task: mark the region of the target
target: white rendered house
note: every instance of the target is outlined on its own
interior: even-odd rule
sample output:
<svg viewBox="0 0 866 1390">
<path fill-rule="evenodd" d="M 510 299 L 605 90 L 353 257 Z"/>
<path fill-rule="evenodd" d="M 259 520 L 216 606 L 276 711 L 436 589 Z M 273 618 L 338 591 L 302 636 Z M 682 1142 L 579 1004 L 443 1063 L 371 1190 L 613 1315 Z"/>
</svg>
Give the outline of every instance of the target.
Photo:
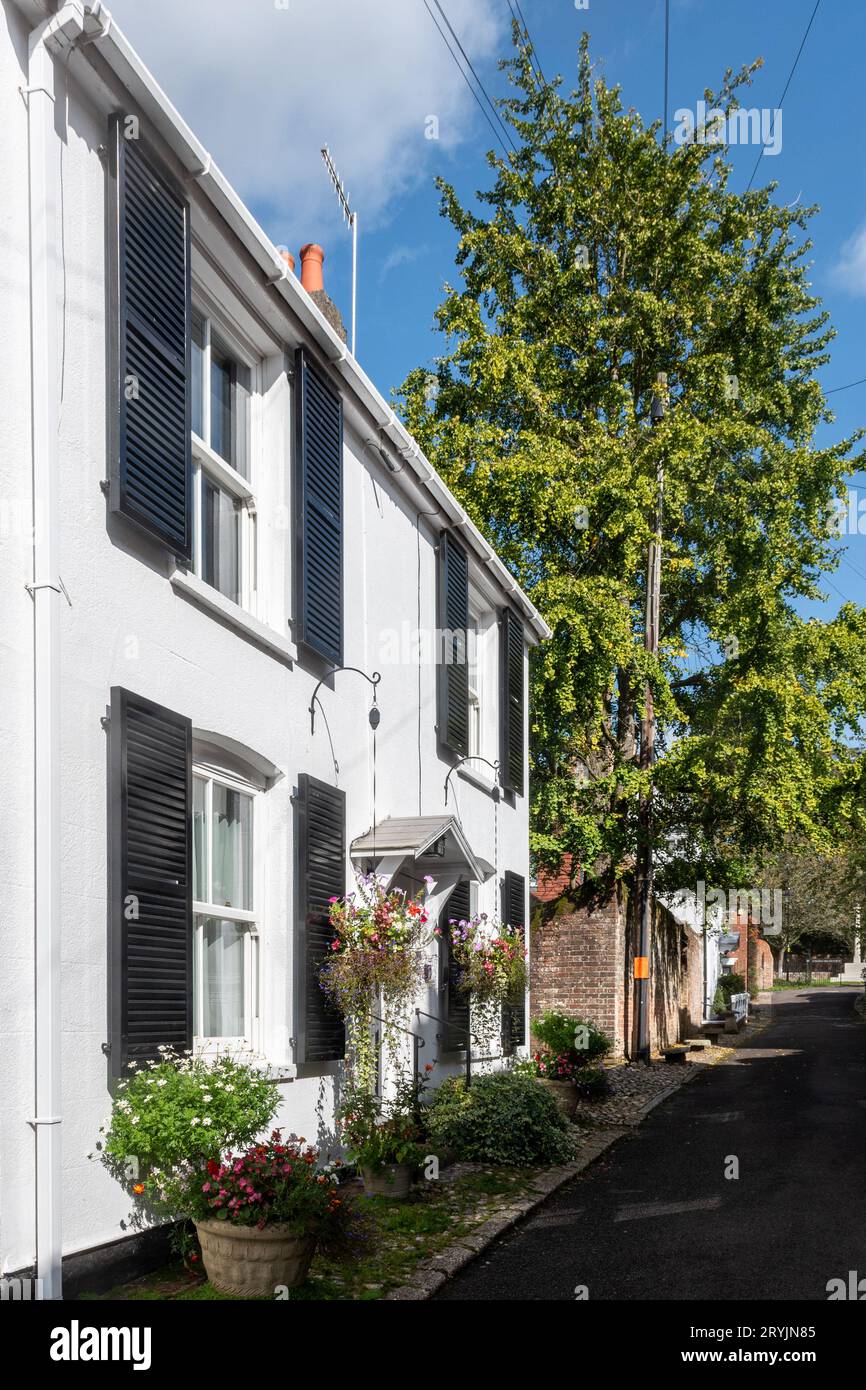
<svg viewBox="0 0 866 1390">
<path fill-rule="evenodd" d="M 4 327 L 0 343 L 0 570 L 6 814 L 1 852 L 0 1274 L 36 1268 L 48 1297 L 60 1297 L 60 1261 L 121 1240 L 129 1199 L 87 1155 L 108 1112 L 113 1079 L 163 1045 L 207 1047 L 228 1041 L 252 1050 L 280 1083 L 281 1125 L 327 1141 L 342 1067 L 343 1031 L 317 986 L 329 896 L 350 887 L 354 864 L 411 887 L 434 874 L 433 913 L 474 908 L 525 923 L 528 876 L 526 649 L 549 635 L 546 626 L 346 348 L 323 293 L 307 293 L 100 5 L 1 0 L 0 79 L 4 156 L 0 170 Z M 424 1060 L 459 1070 L 466 1042 L 465 1002 L 449 989 L 449 965 L 433 943 L 417 1026 Z M 498 1051 L 523 1044 L 526 1012 L 513 1012 Z"/>
</svg>

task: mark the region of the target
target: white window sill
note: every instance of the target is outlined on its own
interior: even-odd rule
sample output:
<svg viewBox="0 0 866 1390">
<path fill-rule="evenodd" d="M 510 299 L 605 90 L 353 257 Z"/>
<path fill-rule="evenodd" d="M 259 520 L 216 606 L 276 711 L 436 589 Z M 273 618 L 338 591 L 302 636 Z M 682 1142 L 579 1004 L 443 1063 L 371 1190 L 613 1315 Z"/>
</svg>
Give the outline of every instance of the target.
<svg viewBox="0 0 866 1390">
<path fill-rule="evenodd" d="M 490 777 L 469 766 L 462 764 L 457 769 L 458 777 L 476 787 L 489 795 L 493 794 L 495 783 Z"/>
<path fill-rule="evenodd" d="M 241 633 L 286 661 L 295 661 L 297 657 L 297 646 L 289 638 L 247 612 L 215 589 L 187 570 L 175 569 L 170 576 L 171 585 L 175 590 L 207 610 L 217 615 Z"/>
<path fill-rule="evenodd" d="M 270 1063 L 262 1061 L 261 1066 L 268 1079 L 275 1083 L 293 1081 L 297 1079 L 297 1066 L 293 1063 Z"/>
<path fill-rule="evenodd" d="M 196 1039 L 194 1043 L 193 1052 L 195 1057 L 215 1061 L 222 1055 L 228 1055 L 247 1063 L 256 1068 L 270 1081 L 275 1083 L 293 1081 L 297 1079 L 297 1065 L 292 1062 L 269 1062 L 266 1058 L 243 1047 L 227 1048 L 219 1041 L 209 1044 Z"/>
</svg>

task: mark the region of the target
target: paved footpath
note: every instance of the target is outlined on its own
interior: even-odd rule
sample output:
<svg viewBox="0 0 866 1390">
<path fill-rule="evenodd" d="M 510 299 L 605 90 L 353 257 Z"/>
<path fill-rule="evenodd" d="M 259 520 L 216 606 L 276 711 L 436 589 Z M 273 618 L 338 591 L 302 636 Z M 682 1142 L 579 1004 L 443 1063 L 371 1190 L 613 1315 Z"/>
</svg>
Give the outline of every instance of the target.
<svg viewBox="0 0 866 1390">
<path fill-rule="evenodd" d="M 827 1300 L 826 1282 L 854 1270 L 866 1278 L 866 1026 L 853 1009 L 858 989 L 827 988 L 776 993 L 772 1022 L 754 1041 L 717 1066 L 703 1069 L 576 1181 L 571 1183 L 447 1283 L 434 1297 L 447 1300 L 574 1300 L 577 1286 L 586 1286 L 590 1300 L 700 1299 Z M 725 1178 L 734 1158 L 739 1162 L 739 1178 Z"/>
</svg>

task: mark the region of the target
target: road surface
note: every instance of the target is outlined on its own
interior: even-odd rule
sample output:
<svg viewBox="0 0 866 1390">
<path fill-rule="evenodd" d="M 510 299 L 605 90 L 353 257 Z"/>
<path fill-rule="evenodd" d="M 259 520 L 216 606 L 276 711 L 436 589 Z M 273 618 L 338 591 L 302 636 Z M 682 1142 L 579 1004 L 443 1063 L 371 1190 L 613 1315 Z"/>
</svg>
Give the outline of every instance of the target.
<svg viewBox="0 0 866 1390">
<path fill-rule="evenodd" d="M 857 1272 L 866 1280 L 866 1026 L 853 1011 L 858 989 L 829 988 L 775 993 L 772 1023 L 730 1061 L 702 1070 L 589 1169 L 443 1287 L 439 1300 L 573 1300 L 584 1285 L 590 1300 L 712 1299 L 827 1300 L 827 1281 Z"/>
</svg>

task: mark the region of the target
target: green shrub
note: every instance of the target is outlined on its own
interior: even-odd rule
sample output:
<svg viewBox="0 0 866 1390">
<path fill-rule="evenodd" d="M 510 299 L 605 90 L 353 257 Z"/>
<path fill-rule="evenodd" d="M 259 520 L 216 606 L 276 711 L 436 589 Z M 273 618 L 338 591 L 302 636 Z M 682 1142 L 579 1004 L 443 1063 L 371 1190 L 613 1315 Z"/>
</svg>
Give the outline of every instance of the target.
<svg viewBox="0 0 866 1390">
<path fill-rule="evenodd" d="M 575 1077 L 575 1081 L 580 1099 L 593 1100 L 600 1100 L 610 1095 L 613 1089 L 609 1075 L 604 1069 L 599 1067 L 586 1069 Z"/>
<path fill-rule="evenodd" d="M 279 1090 L 255 1064 L 225 1053 L 210 1057 L 178 1055 L 169 1048 L 161 1048 L 162 1060 L 139 1067 L 130 1064 L 131 1075 L 117 1083 L 110 1120 L 95 1147 L 102 1162 L 117 1179 L 156 1209 L 176 1210 L 189 1171 L 219 1158 L 226 1148 L 247 1146 L 269 1125 L 279 1105 Z"/>
<path fill-rule="evenodd" d="M 408 1164 L 414 1168 L 424 1157 L 423 1130 L 417 1115 L 407 1101 L 412 1099 L 406 1089 L 388 1103 L 360 1087 L 348 1089 L 338 1115 L 341 1138 L 351 1162 L 360 1169 L 369 1168 L 378 1172 L 392 1164 Z"/>
<path fill-rule="evenodd" d="M 745 992 L 745 978 L 740 974 L 731 972 L 719 976 L 713 999 L 713 1011 L 719 1014 L 724 1014 L 730 1010 L 730 1000 L 732 995 Z"/>
<path fill-rule="evenodd" d="M 607 1055 L 613 1046 L 610 1038 L 592 1023 L 575 1016 L 550 1010 L 532 1021 L 531 1028 L 533 1034 L 544 1047 L 555 1056 L 574 1058 L 576 1064 L 582 1067 Z"/>
<path fill-rule="evenodd" d="M 564 1162 L 571 1156 L 567 1122 L 561 1116 L 551 1095 L 532 1078 L 504 1072 L 476 1077 L 467 1091 L 464 1078 L 448 1078 L 435 1093 L 427 1114 L 428 1133 L 431 1140 L 451 1150 L 462 1160 L 510 1165 L 527 1165 Z"/>
</svg>

